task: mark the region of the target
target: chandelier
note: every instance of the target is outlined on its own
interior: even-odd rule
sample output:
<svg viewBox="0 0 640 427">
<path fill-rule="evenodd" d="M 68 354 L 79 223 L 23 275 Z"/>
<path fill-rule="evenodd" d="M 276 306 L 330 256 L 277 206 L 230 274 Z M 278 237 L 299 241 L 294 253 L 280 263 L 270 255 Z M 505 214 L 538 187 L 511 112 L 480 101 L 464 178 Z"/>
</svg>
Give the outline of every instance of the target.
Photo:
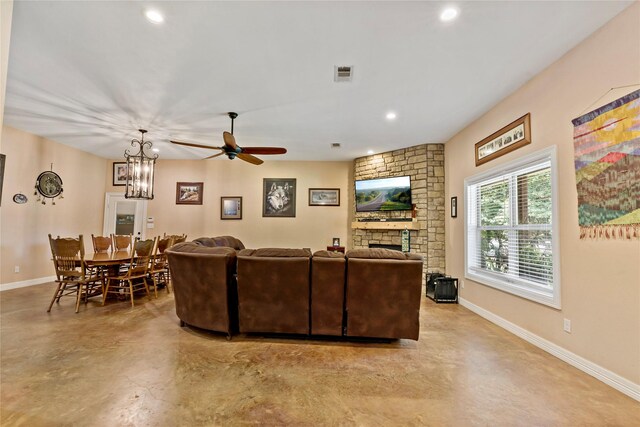
<svg viewBox="0 0 640 427">
<path fill-rule="evenodd" d="M 151 157 L 145 154 L 144 149 L 146 146 L 149 150 L 152 146 L 151 141 L 144 141 L 144 135 L 147 131 L 143 129 L 139 129 L 142 135 L 140 140 L 134 138 L 131 142 L 131 147 L 139 146 L 139 151 L 132 155 L 127 148 L 124 155 L 126 160 L 127 168 L 127 173 L 125 199 L 146 199 L 150 200 L 154 198 L 153 187 L 155 162 L 159 155 L 155 154 Z"/>
</svg>

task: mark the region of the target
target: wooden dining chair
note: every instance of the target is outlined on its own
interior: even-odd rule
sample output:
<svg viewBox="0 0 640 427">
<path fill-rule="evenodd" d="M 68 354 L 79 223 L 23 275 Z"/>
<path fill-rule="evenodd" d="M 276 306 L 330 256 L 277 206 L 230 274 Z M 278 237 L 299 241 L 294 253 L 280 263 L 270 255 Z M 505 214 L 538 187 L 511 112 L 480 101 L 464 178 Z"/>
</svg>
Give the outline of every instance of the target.
<svg viewBox="0 0 640 427">
<path fill-rule="evenodd" d="M 155 247 L 150 269 L 150 275 L 153 281 L 155 297 L 158 297 L 157 291 L 159 284 L 164 284 L 167 291 L 170 295 L 170 277 L 166 253 L 164 252 L 173 245 L 173 239 L 170 235 L 169 237 L 157 238 L 157 243 Z"/>
<path fill-rule="evenodd" d="M 80 302 L 83 296 L 86 304 L 89 296 L 98 295 L 98 288 L 102 293 L 104 290 L 104 283 L 101 277 L 91 274 L 86 265 L 84 258 L 85 253 L 84 248 L 83 236 L 79 234 L 79 238 L 52 238 L 50 233 L 48 236 L 55 270 L 57 287 L 49 306 L 47 312 L 51 311 L 54 301 L 59 302 L 61 297 L 66 296 L 75 296 L 76 300 L 75 312 L 78 313 Z"/>
<path fill-rule="evenodd" d="M 111 237 L 105 236 L 95 236 L 91 234 L 94 252 L 95 253 L 106 253 L 111 251 L 113 242 Z M 91 273 L 104 277 L 105 275 L 105 267 L 93 267 L 88 267 L 91 271 Z"/>
<path fill-rule="evenodd" d="M 121 235 L 111 234 L 113 250 L 118 251 L 130 250 L 133 246 L 133 242 L 134 242 L 132 234 L 126 235 Z"/>
<path fill-rule="evenodd" d="M 134 295 L 135 291 L 142 289 L 146 290 L 147 297 L 151 299 L 148 283 L 148 276 L 150 264 L 157 238 L 135 242 L 130 260 L 127 269 L 124 273 L 120 272 L 117 276 L 108 276 L 107 281 L 106 288 L 103 294 L 103 305 L 105 304 L 108 294 L 125 295 L 129 295 L 132 307 L 134 306 Z"/>
<path fill-rule="evenodd" d="M 94 251 L 95 253 L 99 253 L 110 252 L 112 249 L 113 241 L 111 237 L 105 236 L 95 236 L 91 234 L 92 239 Z"/>
</svg>

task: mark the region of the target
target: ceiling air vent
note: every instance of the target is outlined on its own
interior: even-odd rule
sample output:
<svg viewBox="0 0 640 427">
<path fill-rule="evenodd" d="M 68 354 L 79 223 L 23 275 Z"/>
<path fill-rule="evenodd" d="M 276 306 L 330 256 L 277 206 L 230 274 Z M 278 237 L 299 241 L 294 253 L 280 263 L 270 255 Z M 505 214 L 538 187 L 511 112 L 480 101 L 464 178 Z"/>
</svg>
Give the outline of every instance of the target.
<svg viewBox="0 0 640 427">
<path fill-rule="evenodd" d="M 331 148 L 336 149 L 340 148 L 341 146 L 341 144 L 339 143 L 331 143 Z"/>
<path fill-rule="evenodd" d="M 352 80 L 353 70 L 353 66 L 334 66 L 334 82 L 349 82 Z"/>
</svg>

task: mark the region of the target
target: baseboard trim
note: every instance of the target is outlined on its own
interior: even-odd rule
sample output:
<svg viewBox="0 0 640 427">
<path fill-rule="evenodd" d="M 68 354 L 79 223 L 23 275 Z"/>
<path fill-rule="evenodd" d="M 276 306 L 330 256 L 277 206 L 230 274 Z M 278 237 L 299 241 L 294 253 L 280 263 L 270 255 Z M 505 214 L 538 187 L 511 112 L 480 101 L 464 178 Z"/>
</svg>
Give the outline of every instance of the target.
<svg viewBox="0 0 640 427">
<path fill-rule="evenodd" d="M 0 292 L 8 290 L 26 287 L 55 281 L 57 277 L 53 276 L 47 276 L 49 277 L 44 277 L 33 279 L 23 281 L 0 284 Z"/>
<path fill-rule="evenodd" d="M 493 313 L 474 304 L 463 298 L 459 298 L 459 303 L 471 311 L 545 351 L 588 374 L 639 402 L 640 400 L 640 385 L 633 382 L 607 369 L 571 352 L 566 349 L 532 333 L 521 327 L 512 323 L 505 319 L 498 316 Z"/>
</svg>

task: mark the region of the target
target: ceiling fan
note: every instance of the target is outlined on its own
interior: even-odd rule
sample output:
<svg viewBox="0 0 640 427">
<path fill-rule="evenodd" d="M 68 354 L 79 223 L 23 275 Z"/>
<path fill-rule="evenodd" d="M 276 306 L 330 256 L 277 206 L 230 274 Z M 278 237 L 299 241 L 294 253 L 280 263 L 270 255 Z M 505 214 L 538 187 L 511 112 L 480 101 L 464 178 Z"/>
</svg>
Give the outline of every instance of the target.
<svg viewBox="0 0 640 427">
<path fill-rule="evenodd" d="M 237 157 L 252 164 L 259 165 L 264 161 L 256 157 L 252 154 L 269 155 L 284 154 L 288 151 L 284 148 L 278 147 L 241 147 L 237 145 L 233 133 L 234 121 L 238 114 L 234 112 L 229 112 L 228 115 L 231 119 L 231 133 L 223 131 L 223 139 L 225 144 L 221 147 L 216 147 L 170 140 L 174 144 L 187 146 L 191 147 L 202 148 L 221 150 L 221 152 L 205 158 L 209 159 L 217 157 L 221 155 L 226 154 L 229 159 L 233 159 Z"/>
</svg>

